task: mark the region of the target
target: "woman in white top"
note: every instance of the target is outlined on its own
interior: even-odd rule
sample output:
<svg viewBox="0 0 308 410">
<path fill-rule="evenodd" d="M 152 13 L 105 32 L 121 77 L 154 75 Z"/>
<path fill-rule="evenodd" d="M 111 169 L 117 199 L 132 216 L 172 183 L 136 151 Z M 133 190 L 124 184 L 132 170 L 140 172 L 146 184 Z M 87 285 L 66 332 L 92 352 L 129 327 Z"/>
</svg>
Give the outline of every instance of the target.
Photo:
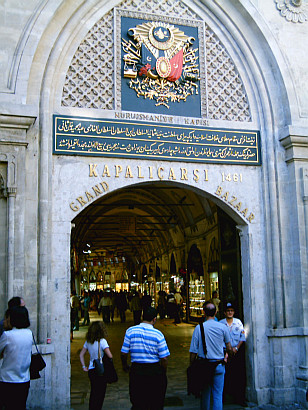
<svg viewBox="0 0 308 410">
<path fill-rule="evenodd" d="M 0 370 L 0 408 L 7 410 L 22 410 L 26 409 L 26 405 L 30 384 L 30 368 L 32 348 L 32 331 L 26 328 L 30 327 L 30 323 L 27 309 L 23 306 L 18 306 L 10 309 L 6 312 L 6 321 L 10 323 L 11 330 L 4 331 L 0 339 L 0 355 L 3 351 L 3 361 Z"/>
<path fill-rule="evenodd" d="M 88 329 L 86 336 L 86 340 L 80 354 L 80 360 L 84 371 L 88 373 L 91 385 L 91 389 L 89 403 L 89 410 L 101 410 L 105 396 L 107 383 L 104 376 L 97 376 L 94 366 L 93 360 L 98 358 L 98 348 L 100 343 L 100 353 L 102 358 L 105 353 L 109 358 L 113 358 L 106 339 L 107 335 L 107 332 L 103 322 L 95 321 L 97 322 L 92 322 Z M 89 366 L 85 366 L 85 353 L 88 351 L 90 358 Z"/>
</svg>

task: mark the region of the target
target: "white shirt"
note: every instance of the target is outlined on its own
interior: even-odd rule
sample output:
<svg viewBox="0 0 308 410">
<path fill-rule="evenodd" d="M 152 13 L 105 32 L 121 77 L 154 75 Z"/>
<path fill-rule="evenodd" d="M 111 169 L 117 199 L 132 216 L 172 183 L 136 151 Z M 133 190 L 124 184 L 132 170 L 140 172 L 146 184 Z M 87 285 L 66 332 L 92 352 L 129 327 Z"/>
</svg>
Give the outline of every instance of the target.
<svg viewBox="0 0 308 410">
<path fill-rule="evenodd" d="M 30 379 L 30 374 L 29 369 L 31 361 L 32 345 L 32 333 L 30 329 L 19 329 L 13 328 L 12 330 L 4 332 L 0 338 L 0 354 L 3 350 L 3 361 L 0 370 L 0 381 L 11 383 L 19 383 L 28 382 Z"/>
<path fill-rule="evenodd" d="M 180 293 L 176 292 L 174 295 L 174 296 L 176 300 L 177 304 L 181 304 L 183 300 L 183 299 Z"/>
<path fill-rule="evenodd" d="M 98 343 L 96 340 L 93 344 L 89 343 L 86 340 L 83 347 L 88 350 L 90 357 L 90 362 L 88 368 L 89 369 L 94 369 L 93 360 L 98 358 Z M 101 356 L 102 358 L 104 355 L 104 349 L 108 348 L 109 346 L 106 340 L 104 338 L 100 340 Z"/>
<path fill-rule="evenodd" d="M 102 297 L 99 303 L 98 308 L 107 306 L 111 306 L 112 304 L 111 298 L 109 297 Z"/>
<path fill-rule="evenodd" d="M 230 326 L 227 321 L 227 319 L 223 319 L 219 322 L 222 323 L 227 326 L 228 329 L 230 333 L 231 343 L 231 347 L 236 347 L 240 341 L 244 342 L 246 341 L 245 336 L 245 332 L 244 327 L 242 323 L 239 319 L 233 317 L 233 321 Z"/>
</svg>

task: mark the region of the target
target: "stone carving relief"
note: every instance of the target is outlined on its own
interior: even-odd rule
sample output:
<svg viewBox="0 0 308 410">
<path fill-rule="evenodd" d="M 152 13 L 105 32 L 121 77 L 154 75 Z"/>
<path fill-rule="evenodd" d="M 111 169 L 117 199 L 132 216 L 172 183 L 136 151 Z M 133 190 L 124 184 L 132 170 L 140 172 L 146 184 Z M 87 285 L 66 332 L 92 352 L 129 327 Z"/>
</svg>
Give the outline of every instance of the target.
<svg viewBox="0 0 308 410">
<path fill-rule="evenodd" d="M 113 42 L 114 26 L 113 9 L 94 25 L 77 49 L 67 72 L 62 95 L 62 106 L 72 107 L 102 109 L 110 110 L 115 109 L 114 86 L 114 46 Z M 206 38 L 207 88 L 206 92 L 207 100 L 205 105 L 208 109 L 208 118 L 212 119 L 233 121 L 250 122 L 251 118 L 250 109 L 245 89 L 240 76 L 232 60 L 225 47 L 209 27 L 205 25 Z M 167 15 L 184 19 L 200 19 L 190 8 L 181 1 L 159 0 L 127 0 L 121 3 L 118 7 L 126 10 Z"/>
<path fill-rule="evenodd" d="M 307 5 L 305 4 L 305 0 L 275 0 L 276 6 L 282 16 L 286 18 L 286 20 L 292 22 L 297 23 L 297 22 L 301 23 L 305 22 L 308 18 L 307 9 Z"/>
</svg>

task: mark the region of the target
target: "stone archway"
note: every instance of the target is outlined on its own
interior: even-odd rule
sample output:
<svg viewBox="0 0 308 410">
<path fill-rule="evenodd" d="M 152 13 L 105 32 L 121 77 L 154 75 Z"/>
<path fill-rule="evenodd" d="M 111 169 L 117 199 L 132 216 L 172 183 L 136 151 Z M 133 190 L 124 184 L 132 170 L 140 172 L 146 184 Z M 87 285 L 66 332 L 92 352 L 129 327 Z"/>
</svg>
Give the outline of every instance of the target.
<svg viewBox="0 0 308 410">
<path fill-rule="evenodd" d="M 264 214 L 261 209 L 278 209 L 276 176 L 285 166 L 278 164 L 275 171 L 272 166 L 272 158 L 277 158 L 273 132 L 281 118 L 288 117 L 288 104 L 282 105 L 286 112 L 282 112 L 279 102 L 285 94 L 285 88 L 278 68 L 278 64 L 256 23 L 258 16 L 254 16 L 256 22 L 242 5 L 224 6 L 213 4 L 200 8 L 195 4 L 190 3 L 194 12 L 209 25 L 213 24 L 208 43 L 213 49 L 214 53 L 223 45 L 241 78 L 249 100 L 253 107 L 251 113 L 243 116 L 247 119 L 252 112 L 253 121 L 250 125 L 262 130 L 264 137 L 264 171 L 252 170 L 245 170 L 244 184 L 240 185 L 231 177 L 231 183 L 220 184 L 222 169 L 216 164 L 210 166 L 210 181 L 195 181 L 191 179 L 180 181 L 189 186 L 199 187 L 200 191 L 207 192 L 228 213 L 233 213 L 241 228 L 241 241 L 243 254 L 242 265 L 243 272 L 249 272 L 244 287 L 247 300 L 254 301 L 267 300 L 266 292 L 252 288 L 250 271 L 257 268 L 259 281 L 266 284 L 269 275 L 275 286 L 278 296 L 275 300 L 275 306 L 271 306 L 271 316 L 279 321 L 282 300 L 281 295 L 282 287 L 279 251 L 275 240 L 269 240 L 268 256 L 264 256 L 263 250 L 257 252 L 250 244 L 256 240 L 263 244 L 266 235 L 262 230 Z M 70 224 L 76 215 L 72 209 L 67 210 L 67 204 L 62 196 L 70 198 L 70 203 L 87 192 L 92 183 L 85 170 L 93 160 L 70 158 L 67 162 L 59 157 L 51 157 L 50 146 L 51 114 L 55 112 L 70 115 L 77 107 L 65 105 L 70 97 L 76 95 L 76 90 L 70 93 L 68 87 L 73 75 L 72 68 L 80 50 L 76 53 L 79 45 L 88 46 L 86 42 L 88 33 L 95 34 L 98 26 L 92 30 L 95 25 L 111 11 L 105 3 L 92 12 L 87 4 L 81 6 L 77 11 L 72 8 L 65 18 L 58 13 L 57 18 L 63 30 L 50 28 L 42 38 L 36 54 L 29 84 L 29 101 L 33 102 L 37 83 L 42 79 L 42 87 L 40 91 L 40 115 L 37 133 L 40 144 L 38 148 L 40 157 L 39 168 L 39 246 L 37 263 L 39 267 L 39 317 L 58 317 L 64 325 L 68 323 L 68 318 L 56 306 L 49 312 L 44 302 L 47 297 L 47 285 L 50 281 L 57 290 L 60 283 L 66 283 L 68 279 L 69 264 L 66 259 L 60 261 L 59 268 L 62 274 L 55 273 L 56 261 L 50 250 L 56 253 L 59 246 L 54 244 L 57 239 L 48 237 L 48 231 L 60 239 L 64 255 L 70 252 L 67 239 L 71 234 Z M 230 124 L 234 127 L 239 124 L 227 118 L 224 109 L 214 95 L 209 104 L 211 110 L 210 121 L 217 121 L 222 127 Z M 249 209 L 258 217 L 254 220 L 245 220 L 245 226 L 242 216 L 229 201 L 232 194 L 248 204 L 240 210 Z M 90 106 L 85 105 L 80 107 L 83 114 L 92 117 L 96 115 L 95 108 L 92 104 L 95 98 L 85 82 L 82 91 L 83 97 L 77 98 L 78 104 L 82 100 L 87 101 L 87 92 L 90 92 Z M 271 217 L 267 219 L 267 229 L 273 239 L 279 239 L 279 214 L 271 213 Z M 40 340 L 46 340 L 47 334 L 56 335 L 52 322 L 48 324 L 40 318 Z M 268 362 L 269 352 L 263 349 L 266 337 L 263 328 L 260 334 L 262 341 L 259 350 L 262 364 Z M 250 321 L 258 315 L 254 303 L 249 303 L 244 301 L 244 310 Z M 107 106 L 111 101 L 105 101 L 105 105 L 99 107 L 108 116 L 114 116 L 114 110 Z M 127 183 L 128 179 L 110 183 L 112 190 L 120 188 Z M 63 379 L 66 375 L 51 378 L 57 386 L 65 386 Z M 182 163 L 182 167 L 194 175 L 194 170 L 201 168 L 199 165 L 195 167 Z M 75 174 L 85 172 L 80 178 L 74 178 L 69 174 L 75 166 Z M 60 393 L 60 401 L 67 393 L 67 389 L 55 387 Z M 271 181 L 271 193 L 264 185 L 264 180 Z M 61 175 L 62 164 L 69 172 L 67 176 Z M 253 49 L 248 45 L 259 41 L 259 46 Z M 49 305 L 53 305 L 57 295 L 50 297 Z M 60 361 L 62 350 L 55 353 L 56 359 Z M 266 380 L 259 390 L 263 391 L 268 384 Z M 251 24 L 241 25 L 242 17 Z M 41 66 L 41 74 L 37 77 L 36 69 Z M 107 161 L 110 166 L 117 165 L 116 161 Z M 216 87 L 211 76 L 211 90 Z M 177 168 L 172 161 L 167 167 Z M 77 181 L 79 187 L 69 187 Z M 87 22 L 80 28 L 80 20 Z M 218 100 L 224 89 L 219 89 Z M 91 204 L 82 205 L 78 211 Z M 140 182 L 136 175 L 133 182 Z M 262 60 L 262 66 L 254 64 Z M 96 161 L 104 166 L 104 160 Z M 159 166 L 153 161 L 150 166 Z M 237 169 L 234 173 L 239 174 L 241 170 Z M 292 81 L 284 81 L 289 85 Z M 271 253 L 272 248 L 277 250 Z M 62 293 L 63 304 L 65 299 Z"/>
<path fill-rule="evenodd" d="M 204 249 L 212 243 L 209 239 L 207 245 L 207 230 L 212 235 L 214 229 L 218 229 L 216 216 L 218 208 L 224 205 L 219 199 L 215 204 L 207 193 L 190 186 L 168 182 L 157 181 L 156 183 L 145 183 L 126 186 L 116 190 L 107 192 L 99 199 L 91 203 L 72 220 L 74 227 L 72 231 L 72 244 L 77 251 L 85 251 L 88 243 L 91 247 L 91 254 L 87 254 L 87 265 L 90 272 L 94 271 L 115 270 L 115 256 L 120 260 L 123 256 L 127 262 L 128 277 L 132 279 L 134 275 L 130 276 L 129 265 L 134 268 L 131 272 L 135 272 L 137 266 L 141 264 L 141 280 L 147 281 L 151 273 L 147 266 L 154 258 L 153 278 L 157 273 L 155 267 L 161 255 L 154 253 L 159 248 L 162 253 L 169 249 L 168 260 L 172 259 L 173 250 L 171 246 L 178 247 L 184 236 L 177 241 L 175 230 L 180 234 L 183 230 L 194 227 L 196 233 L 196 239 Z M 191 270 L 195 270 L 199 275 L 206 276 L 209 272 L 204 272 L 201 253 L 196 244 L 191 244 L 192 239 L 183 245 L 183 249 L 188 255 L 187 272 L 191 275 Z M 133 228 L 128 224 L 124 230 L 119 227 L 125 223 L 124 218 L 135 218 Z M 110 266 L 105 265 L 105 260 L 112 258 L 114 263 Z M 131 247 L 124 254 L 127 241 L 131 241 Z M 150 239 L 158 241 L 158 245 L 146 243 Z M 178 211 L 176 205 L 176 200 L 181 201 L 185 196 L 185 200 L 181 202 Z M 202 243 L 200 243 L 201 229 L 205 228 L 205 224 L 208 224 L 202 233 Z M 199 210 L 203 208 L 203 218 L 201 221 Z M 108 256 L 98 249 L 104 250 L 108 249 Z M 237 223 L 242 222 L 243 228 L 245 223 L 237 217 Z M 133 253 L 136 249 L 136 243 L 138 247 L 138 253 Z M 120 237 L 124 237 L 121 245 Z M 167 232 L 172 230 L 172 236 Z M 154 278 L 161 282 L 161 278 Z M 234 211 L 230 210 L 234 217 Z M 154 289 L 153 286 L 146 289 Z M 248 276 L 245 281 L 249 282 Z M 140 249 L 145 246 L 145 250 Z M 161 274 L 164 269 L 163 264 Z"/>
</svg>

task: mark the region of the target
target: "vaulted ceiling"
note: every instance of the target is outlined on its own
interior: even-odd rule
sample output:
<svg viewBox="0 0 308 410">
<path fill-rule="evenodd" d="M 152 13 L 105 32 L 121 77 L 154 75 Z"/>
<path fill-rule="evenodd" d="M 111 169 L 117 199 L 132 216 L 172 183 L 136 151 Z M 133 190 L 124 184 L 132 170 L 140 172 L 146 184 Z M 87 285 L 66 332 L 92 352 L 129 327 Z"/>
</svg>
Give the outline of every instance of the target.
<svg viewBox="0 0 308 410">
<path fill-rule="evenodd" d="M 199 220 L 212 220 L 215 209 L 215 205 L 208 199 L 200 196 L 191 190 L 163 181 L 159 183 L 140 184 L 133 187 L 125 188 L 106 195 L 90 205 L 73 220 L 74 226 L 72 230 L 72 244 L 80 257 L 85 256 L 87 260 L 96 259 L 101 260 L 110 254 L 134 263 L 145 263 L 153 257 L 157 257 L 178 245 L 175 241 L 183 240 L 185 231 L 189 228 L 195 229 Z"/>
</svg>

